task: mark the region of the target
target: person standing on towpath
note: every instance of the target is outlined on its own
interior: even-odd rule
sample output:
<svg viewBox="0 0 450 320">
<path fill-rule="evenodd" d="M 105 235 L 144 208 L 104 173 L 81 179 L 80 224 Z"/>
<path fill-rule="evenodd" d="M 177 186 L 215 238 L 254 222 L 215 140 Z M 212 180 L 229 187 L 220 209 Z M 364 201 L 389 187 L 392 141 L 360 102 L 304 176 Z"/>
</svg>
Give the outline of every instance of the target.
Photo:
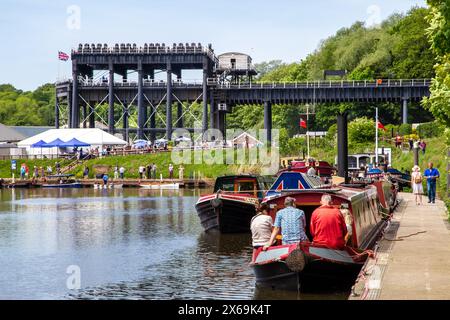
<svg viewBox="0 0 450 320">
<path fill-rule="evenodd" d="M 428 203 L 435 203 L 436 191 L 436 184 L 437 180 L 440 176 L 438 169 L 434 168 L 432 163 L 431 161 L 428 165 L 428 169 L 426 169 L 424 173 L 424 177 L 426 177 L 427 181 L 428 200 L 429 199 Z"/>
</svg>

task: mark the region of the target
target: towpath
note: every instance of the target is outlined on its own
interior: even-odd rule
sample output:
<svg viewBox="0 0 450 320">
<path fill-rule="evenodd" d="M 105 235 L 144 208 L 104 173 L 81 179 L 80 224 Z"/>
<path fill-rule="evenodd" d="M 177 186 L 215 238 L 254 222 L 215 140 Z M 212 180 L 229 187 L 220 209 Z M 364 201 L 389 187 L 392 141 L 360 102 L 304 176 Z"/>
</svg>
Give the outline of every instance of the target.
<svg viewBox="0 0 450 320">
<path fill-rule="evenodd" d="M 388 229 L 380 243 L 375 258 L 366 262 L 364 273 L 356 284 L 350 299 L 382 300 L 425 299 L 450 299 L 450 225 L 448 221 L 444 203 L 436 200 L 436 204 L 428 204 L 425 196 L 423 206 L 417 206 L 414 201 L 413 195 L 408 193 L 401 193 L 402 202 L 395 213 Z"/>
</svg>

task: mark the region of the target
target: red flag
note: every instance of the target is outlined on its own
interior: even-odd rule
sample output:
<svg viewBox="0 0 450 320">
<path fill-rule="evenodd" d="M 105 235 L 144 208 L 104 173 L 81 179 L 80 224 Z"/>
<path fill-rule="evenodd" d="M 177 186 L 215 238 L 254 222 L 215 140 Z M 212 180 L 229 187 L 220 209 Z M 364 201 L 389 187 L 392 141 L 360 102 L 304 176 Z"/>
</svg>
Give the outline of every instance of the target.
<svg viewBox="0 0 450 320">
<path fill-rule="evenodd" d="M 307 128 L 307 124 L 305 120 L 302 118 L 300 118 L 300 125 L 299 123 L 300 127 L 307 129 L 305 128 Z"/>
<path fill-rule="evenodd" d="M 382 124 L 379 120 L 377 124 L 378 128 L 379 129 L 386 130 L 386 129 L 383 124 Z"/>
<path fill-rule="evenodd" d="M 58 59 L 61 60 L 65 61 L 69 60 L 70 56 L 67 54 L 61 51 L 59 51 L 58 54 Z"/>
</svg>

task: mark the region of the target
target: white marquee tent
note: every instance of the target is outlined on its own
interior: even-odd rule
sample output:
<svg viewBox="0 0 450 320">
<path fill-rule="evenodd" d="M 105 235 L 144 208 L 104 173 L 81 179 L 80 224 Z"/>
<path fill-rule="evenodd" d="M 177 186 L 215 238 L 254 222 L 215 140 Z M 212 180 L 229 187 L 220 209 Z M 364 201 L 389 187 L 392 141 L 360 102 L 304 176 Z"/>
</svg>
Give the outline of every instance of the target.
<svg viewBox="0 0 450 320">
<path fill-rule="evenodd" d="M 103 147 L 110 146 L 122 146 L 127 144 L 125 141 L 106 132 L 100 129 L 97 128 L 93 129 L 51 129 L 21 141 L 17 144 L 19 148 L 26 148 L 27 154 L 41 154 L 42 150 L 36 148 L 32 148 L 31 145 L 42 140 L 48 143 L 53 141 L 58 138 L 63 141 L 66 142 L 74 138 L 80 141 L 91 145 L 92 146 L 87 148 L 94 148 L 99 147 L 100 151 Z M 56 148 L 51 148 L 44 153 L 55 153 L 57 152 Z"/>
</svg>

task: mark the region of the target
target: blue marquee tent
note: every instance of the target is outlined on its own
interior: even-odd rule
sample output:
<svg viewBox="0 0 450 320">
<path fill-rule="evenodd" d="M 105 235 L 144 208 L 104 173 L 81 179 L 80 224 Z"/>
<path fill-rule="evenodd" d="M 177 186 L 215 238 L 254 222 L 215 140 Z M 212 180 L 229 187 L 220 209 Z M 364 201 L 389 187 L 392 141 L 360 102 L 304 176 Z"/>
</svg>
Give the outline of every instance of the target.
<svg viewBox="0 0 450 320">
<path fill-rule="evenodd" d="M 89 147 L 90 145 L 90 144 L 83 142 L 75 138 L 72 139 L 66 142 L 64 142 L 57 146 L 62 147 Z"/>
<path fill-rule="evenodd" d="M 62 143 L 63 144 L 65 143 L 60 139 L 58 138 L 54 140 L 53 141 L 46 144 L 45 147 L 60 147 Z"/>
<path fill-rule="evenodd" d="M 45 141 L 41 140 L 31 145 L 32 148 L 45 148 L 50 147 Z"/>
</svg>

